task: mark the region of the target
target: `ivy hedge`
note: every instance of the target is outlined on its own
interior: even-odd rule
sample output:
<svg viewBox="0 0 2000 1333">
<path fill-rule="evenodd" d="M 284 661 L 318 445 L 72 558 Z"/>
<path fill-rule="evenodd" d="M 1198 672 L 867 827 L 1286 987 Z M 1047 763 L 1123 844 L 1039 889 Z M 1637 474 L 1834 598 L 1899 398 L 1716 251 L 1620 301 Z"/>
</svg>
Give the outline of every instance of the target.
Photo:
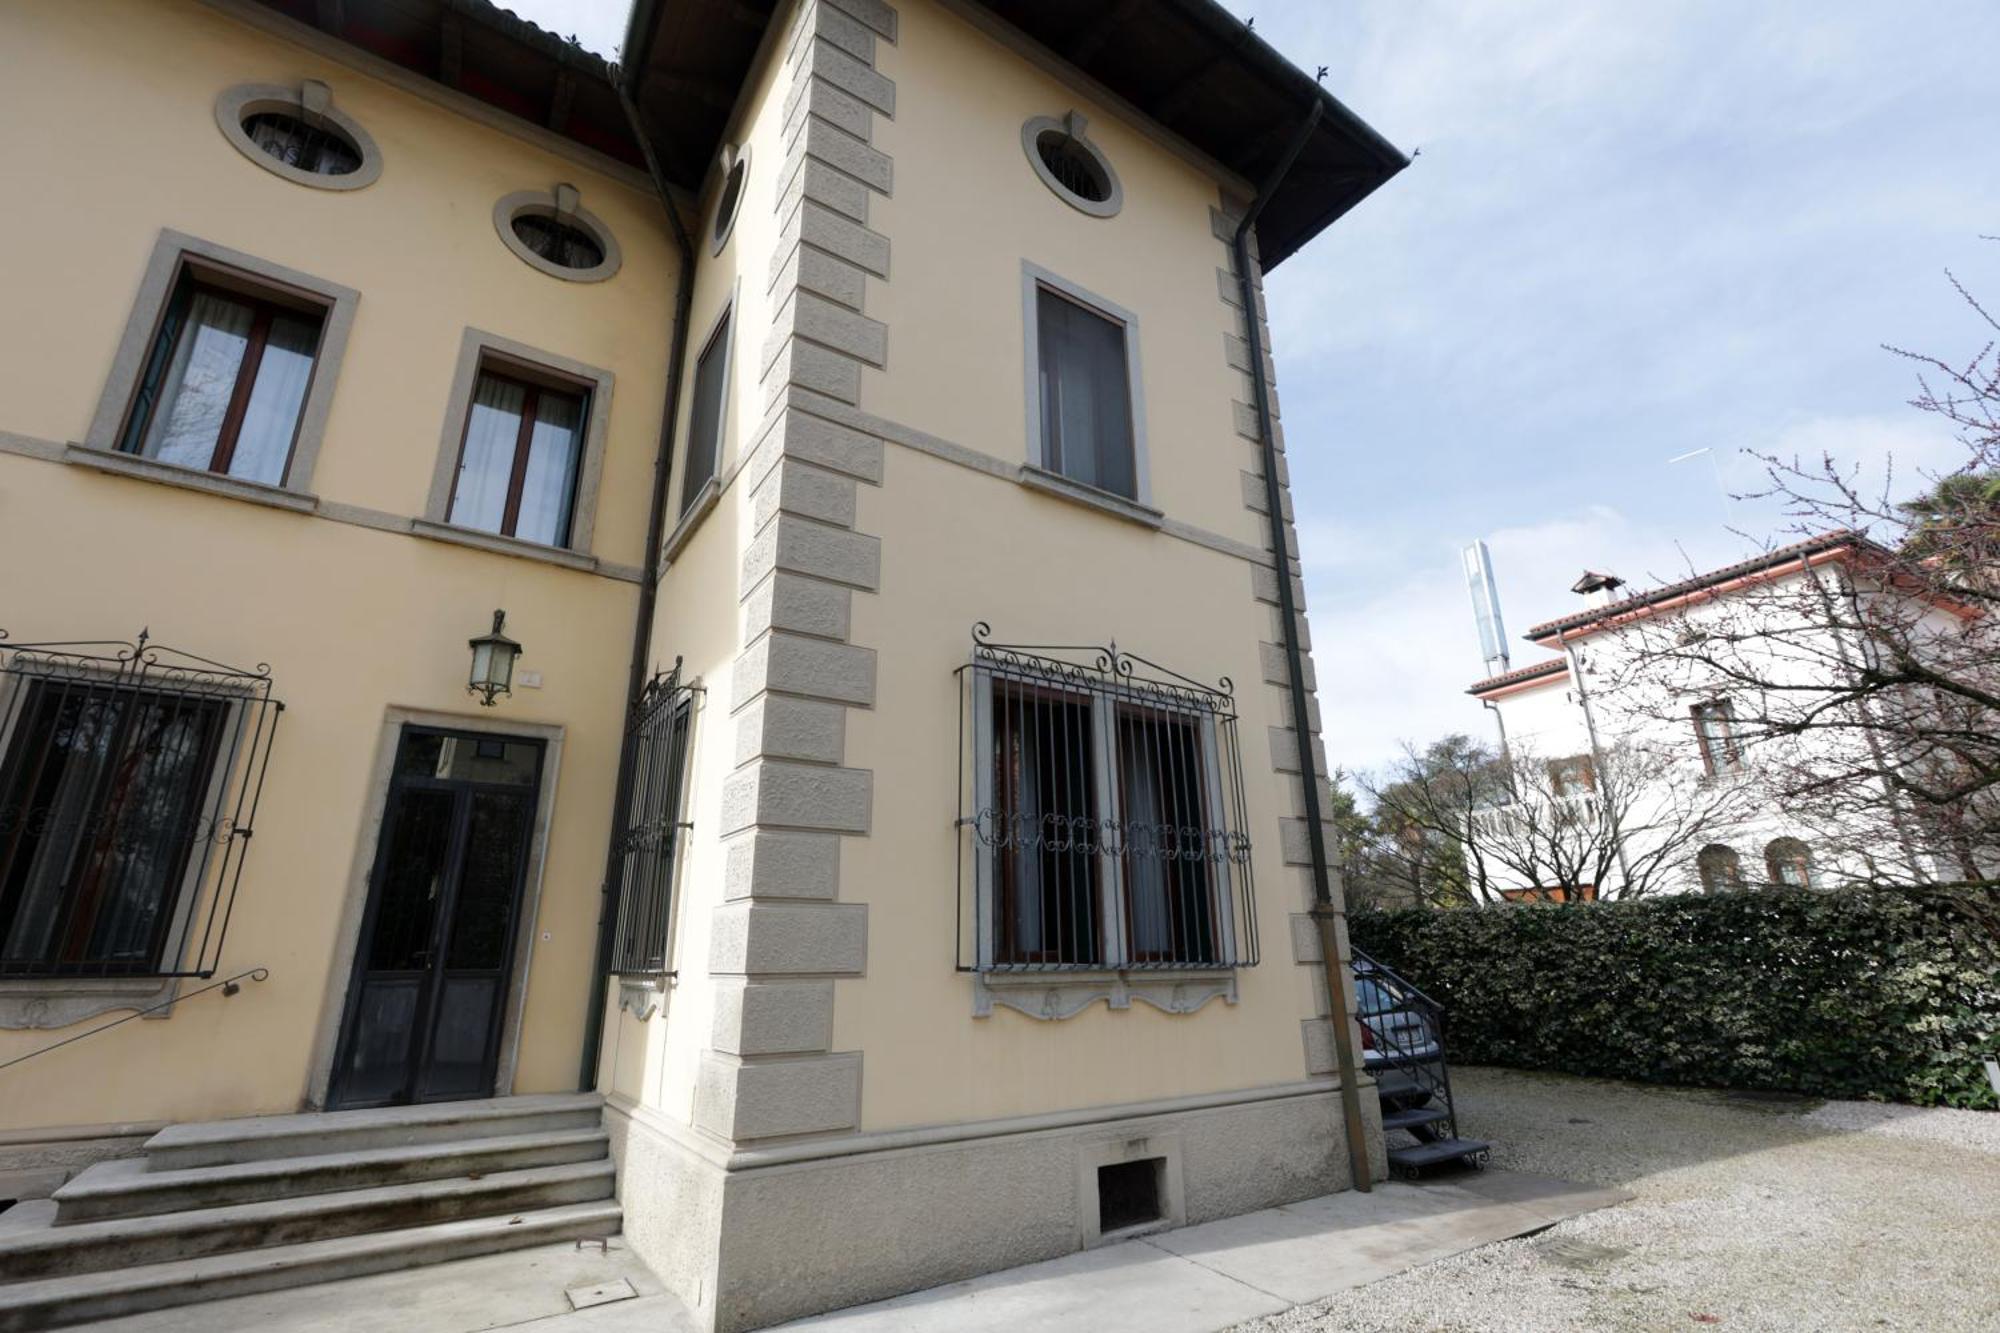
<svg viewBox="0 0 2000 1333">
<path fill-rule="evenodd" d="M 2000 1055 L 2000 968 L 1991 939 L 1940 902 L 1848 893 L 1760 890 L 1629 902 L 1356 912 L 1349 920 L 1353 942 L 1444 1004 L 1447 1053 L 1455 1061 L 1661 1083 L 1758 1089 L 1958 1107 L 1997 1107 L 1981 1061 Z"/>
</svg>

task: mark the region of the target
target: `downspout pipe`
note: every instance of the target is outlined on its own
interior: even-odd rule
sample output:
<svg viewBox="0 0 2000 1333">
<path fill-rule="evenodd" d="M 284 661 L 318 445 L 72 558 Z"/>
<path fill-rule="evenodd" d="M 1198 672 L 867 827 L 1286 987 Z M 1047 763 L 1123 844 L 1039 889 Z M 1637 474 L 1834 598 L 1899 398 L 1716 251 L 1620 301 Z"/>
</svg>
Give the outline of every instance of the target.
<svg viewBox="0 0 2000 1333">
<path fill-rule="evenodd" d="M 623 867 L 617 836 L 630 801 L 636 761 L 636 739 L 631 724 L 650 678 L 651 640 L 656 611 L 667 506 L 683 383 L 696 262 L 694 245 L 676 204 L 623 72 L 613 65 L 609 79 L 643 155 L 648 173 L 670 224 L 679 259 L 663 414 L 655 463 L 643 567 L 629 669 L 610 833 L 600 900 L 600 912 L 586 1010 L 578 1082 L 580 1090 L 593 1090 L 597 1083 Z"/>
<path fill-rule="evenodd" d="M 1603 784 L 1610 780 L 1602 745 L 1591 706 L 1583 662 L 1580 652 L 1560 629 L 1557 635 L 1558 646 L 1567 658 L 1578 702 L 1583 714 L 1596 782 L 1608 816 L 1614 849 L 1621 877 L 1621 896 L 1630 890 L 1632 879 L 1618 803 L 1604 793 Z"/>
<path fill-rule="evenodd" d="M 1278 591 L 1282 644 L 1286 657 L 1292 728 L 1295 736 L 1311 866 L 1313 903 L 1310 914 L 1318 930 L 1329 1019 L 1332 1032 L 1353 1187 L 1361 1192 L 1371 1191 L 1373 1180 L 1360 1097 L 1358 1070 L 1338 942 L 1338 916 L 1322 822 L 1322 810 L 1288 547 L 1269 390 L 1263 370 L 1265 357 L 1249 243 L 1258 217 L 1291 168 L 1320 121 L 1325 105 L 1317 100 L 1262 185 L 1235 231 L 1232 243 L 1243 308 L 1254 404 L 1260 437 L 1271 542 Z"/>
</svg>

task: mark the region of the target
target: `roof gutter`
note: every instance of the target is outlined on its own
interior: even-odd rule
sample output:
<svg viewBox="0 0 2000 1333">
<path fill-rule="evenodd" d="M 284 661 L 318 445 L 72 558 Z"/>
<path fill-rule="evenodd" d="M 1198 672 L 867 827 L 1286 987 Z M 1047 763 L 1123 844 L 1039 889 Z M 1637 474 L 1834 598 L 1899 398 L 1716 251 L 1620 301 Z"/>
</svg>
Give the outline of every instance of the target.
<svg viewBox="0 0 2000 1333">
<path fill-rule="evenodd" d="M 1269 390 L 1263 370 L 1265 353 L 1249 244 L 1257 219 L 1317 127 L 1325 110 L 1325 100 L 1315 100 L 1289 145 L 1263 183 L 1236 230 L 1232 243 L 1243 309 L 1253 396 L 1260 438 L 1272 555 L 1278 591 L 1282 643 L 1286 658 L 1292 729 L 1295 737 L 1311 865 L 1313 902 L 1310 914 L 1318 929 L 1328 1016 L 1332 1031 L 1352 1185 L 1363 1193 L 1372 1189 L 1372 1172 L 1361 1106 L 1344 962 L 1340 954 L 1338 924 L 1342 911 L 1335 901 L 1323 826 L 1316 757 L 1305 685 L 1296 600 L 1294 596 Z"/>
<path fill-rule="evenodd" d="M 623 869 L 618 839 L 632 793 L 637 740 L 632 724 L 649 679 L 649 665 L 665 534 L 664 528 L 683 380 L 696 263 L 694 246 L 633 99 L 629 75 L 613 66 L 610 81 L 644 157 L 647 170 L 670 224 L 679 258 L 664 401 L 647 529 L 647 548 L 636 616 L 613 806 L 613 816 L 600 899 L 600 913 L 587 1002 L 578 1083 L 582 1091 L 596 1088 L 603 1027 L 608 1011 L 608 991 Z M 642 1 L 628 31 L 641 31 L 641 20 L 651 16 L 652 6 Z"/>
</svg>

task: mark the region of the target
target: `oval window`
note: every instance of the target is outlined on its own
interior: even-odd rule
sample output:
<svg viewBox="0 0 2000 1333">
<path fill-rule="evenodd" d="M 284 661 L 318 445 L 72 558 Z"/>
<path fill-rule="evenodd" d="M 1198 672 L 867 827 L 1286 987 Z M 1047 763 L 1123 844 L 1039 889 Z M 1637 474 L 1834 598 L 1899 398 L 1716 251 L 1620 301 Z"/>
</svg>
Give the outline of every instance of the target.
<svg viewBox="0 0 2000 1333">
<path fill-rule="evenodd" d="M 737 157 L 727 174 L 718 199 L 712 239 L 712 253 L 720 253 L 733 230 L 747 174 L 747 155 Z"/>
<path fill-rule="evenodd" d="M 242 130 L 261 151 L 288 166 L 313 174 L 335 176 L 348 175 L 359 169 L 362 159 L 360 148 L 328 121 L 315 126 L 299 116 L 273 110 L 247 115 L 242 122 Z"/>
<path fill-rule="evenodd" d="M 502 197 L 494 206 L 493 221 L 500 239 L 519 259 L 546 274 L 569 281 L 600 282 L 616 273 L 622 261 L 620 247 L 602 220 L 581 207 L 579 193 L 572 185 L 560 184 L 550 191 L 522 191 Z"/>
<path fill-rule="evenodd" d="M 562 268 L 574 270 L 590 269 L 602 264 L 604 257 L 603 247 L 585 231 L 553 217 L 525 212 L 515 216 L 510 224 L 514 234 L 533 253 Z"/>
<path fill-rule="evenodd" d="M 1034 172 L 1053 193 L 1078 210 L 1095 217 L 1110 217 L 1118 212 L 1122 204 L 1122 186 L 1104 154 L 1085 137 L 1086 118 L 1074 110 L 1061 119 L 1040 116 L 1029 120 L 1022 128 L 1023 145 Z"/>
<path fill-rule="evenodd" d="M 1095 156 L 1076 139 L 1060 130 L 1045 130 L 1037 137 L 1036 150 L 1043 164 L 1064 190 L 1089 202 L 1102 203 L 1110 200 L 1111 188 L 1108 175 Z"/>
<path fill-rule="evenodd" d="M 306 80 L 296 86 L 244 85 L 225 90 L 215 104 L 215 120 L 222 134 L 244 156 L 261 167 L 296 184 L 334 191 L 358 190 L 372 183 L 382 172 L 382 157 L 369 134 L 352 118 L 333 105 L 331 88 L 316 80 Z"/>
</svg>

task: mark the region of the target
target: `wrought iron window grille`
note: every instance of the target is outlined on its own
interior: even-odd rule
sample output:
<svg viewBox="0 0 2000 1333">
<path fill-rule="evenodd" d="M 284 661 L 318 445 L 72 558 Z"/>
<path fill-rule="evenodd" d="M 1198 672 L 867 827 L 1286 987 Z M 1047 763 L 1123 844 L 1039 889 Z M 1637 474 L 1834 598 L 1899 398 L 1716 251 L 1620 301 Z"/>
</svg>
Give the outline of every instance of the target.
<svg viewBox="0 0 2000 1333">
<path fill-rule="evenodd" d="M 614 845 L 619 858 L 617 928 L 610 972 L 628 983 L 660 987 L 674 974 L 668 965 L 672 918 L 672 894 L 680 835 L 693 825 L 682 818 L 689 743 L 697 702 L 706 691 L 681 679 L 682 661 L 677 658 L 673 670 L 655 675 L 628 717 L 628 732 L 634 739 L 633 771 L 626 807 Z"/>
<path fill-rule="evenodd" d="M 1225 970 L 1254 965 L 1260 958 L 1233 685 L 1226 677 L 1211 686 L 1116 646 L 993 643 L 987 623 L 974 625 L 971 658 L 960 667 L 957 968 L 979 973 Z"/>
<path fill-rule="evenodd" d="M 85 977 L 210 978 L 219 968 L 284 704 L 273 698 L 269 664 L 245 670 L 154 643 L 143 629 L 136 640 L 9 644 L 0 629 L 0 979 Z"/>
</svg>

